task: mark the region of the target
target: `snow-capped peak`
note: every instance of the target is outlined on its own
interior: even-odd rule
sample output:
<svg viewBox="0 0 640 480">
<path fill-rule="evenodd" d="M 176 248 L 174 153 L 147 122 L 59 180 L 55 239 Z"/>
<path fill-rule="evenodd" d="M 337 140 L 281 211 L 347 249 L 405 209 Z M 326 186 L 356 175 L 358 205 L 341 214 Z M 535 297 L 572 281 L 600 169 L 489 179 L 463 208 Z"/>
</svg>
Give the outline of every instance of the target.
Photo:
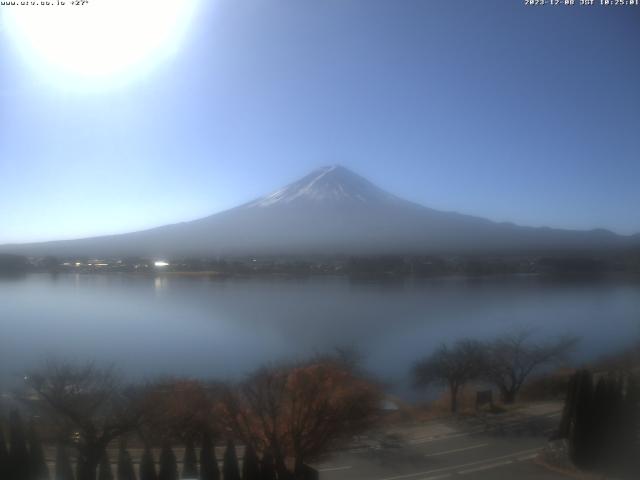
<svg viewBox="0 0 640 480">
<path fill-rule="evenodd" d="M 267 207 L 277 205 L 284 205 L 296 203 L 326 203 L 345 202 L 366 204 L 384 202 L 397 202 L 399 198 L 377 187 L 367 180 L 346 168 L 339 165 L 332 165 L 319 168 L 310 174 L 295 182 L 268 195 L 246 205 L 246 207 Z"/>
</svg>

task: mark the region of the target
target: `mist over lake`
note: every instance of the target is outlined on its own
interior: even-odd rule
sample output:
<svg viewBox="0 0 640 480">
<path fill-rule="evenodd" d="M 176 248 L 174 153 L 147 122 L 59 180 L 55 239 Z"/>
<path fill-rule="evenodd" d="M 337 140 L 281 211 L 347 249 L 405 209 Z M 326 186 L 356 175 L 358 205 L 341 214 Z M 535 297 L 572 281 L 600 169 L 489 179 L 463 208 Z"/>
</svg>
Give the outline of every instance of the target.
<svg viewBox="0 0 640 480">
<path fill-rule="evenodd" d="M 640 336 L 640 284 L 622 280 L 606 281 L 560 282 L 536 276 L 510 276 L 479 278 L 447 277 L 437 279 L 358 283 L 343 277 L 313 277 L 293 280 L 264 278 L 213 280 L 201 277 L 61 274 L 32 274 L 20 279 L 0 281 L 0 320 L 4 329 L 0 342 L 0 373 L 3 383 L 20 378 L 26 370 L 50 355 L 71 359 L 116 364 L 127 375 L 135 379 L 171 375 L 226 379 L 239 378 L 261 364 L 296 358 L 303 358 L 341 346 L 354 345 L 364 354 L 366 369 L 390 384 L 390 391 L 410 397 L 408 371 L 413 362 L 444 342 L 467 336 L 485 339 L 521 326 L 534 327 L 540 338 L 568 333 L 583 337 L 574 356 L 577 362 L 620 350 Z"/>
</svg>

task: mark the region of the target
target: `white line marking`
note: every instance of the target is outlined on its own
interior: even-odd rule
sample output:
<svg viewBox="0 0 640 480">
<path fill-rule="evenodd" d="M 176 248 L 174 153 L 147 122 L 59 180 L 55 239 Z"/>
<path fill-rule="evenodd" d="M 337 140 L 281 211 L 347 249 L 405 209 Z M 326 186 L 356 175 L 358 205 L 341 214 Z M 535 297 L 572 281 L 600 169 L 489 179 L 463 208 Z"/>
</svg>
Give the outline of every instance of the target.
<svg viewBox="0 0 640 480">
<path fill-rule="evenodd" d="M 536 453 L 532 454 L 520 457 L 517 458 L 518 461 L 525 461 L 533 459 L 537 457 L 538 455 L 539 454 Z"/>
<path fill-rule="evenodd" d="M 452 475 L 451 473 L 447 473 L 448 474 L 426 477 L 419 480 L 439 480 L 453 476 Z"/>
<path fill-rule="evenodd" d="M 444 455 L 454 453 L 475 449 L 487 446 L 489 445 L 485 442 L 484 444 L 480 444 L 472 446 L 462 448 L 454 449 L 436 453 L 426 455 L 426 457 L 432 457 Z"/>
<path fill-rule="evenodd" d="M 416 473 L 399 475 L 391 477 L 386 477 L 378 480 L 398 480 L 427 475 L 440 472 L 444 472 L 448 470 L 455 470 L 457 469 L 489 462 L 506 459 L 507 458 L 520 456 L 540 451 L 540 448 L 534 448 L 516 452 L 509 454 L 477 461 L 430 470 Z"/>
<path fill-rule="evenodd" d="M 347 470 L 353 468 L 352 466 L 342 466 L 338 467 L 331 467 L 321 468 L 317 470 L 320 472 L 329 472 L 334 471 Z"/>
<path fill-rule="evenodd" d="M 473 431 L 455 434 L 451 434 L 440 436 L 421 437 L 414 439 L 412 439 L 407 443 L 412 444 L 417 444 L 428 443 L 436 441 L 447 440 L 455 438 L 463 437 L 472 435 L 480 433 L 483 433 L 483 430 L 476 430 Z"/>
<path fill-rule="evenodd" d="M 507 461 L 498 462 L 469 469 L 458 471 L 458 474 L 464 475 L 465 474 L 477 472 L 491 469 L 506 465 L 513 463 L 511 460 L 505 460 Z"/>
</svg>

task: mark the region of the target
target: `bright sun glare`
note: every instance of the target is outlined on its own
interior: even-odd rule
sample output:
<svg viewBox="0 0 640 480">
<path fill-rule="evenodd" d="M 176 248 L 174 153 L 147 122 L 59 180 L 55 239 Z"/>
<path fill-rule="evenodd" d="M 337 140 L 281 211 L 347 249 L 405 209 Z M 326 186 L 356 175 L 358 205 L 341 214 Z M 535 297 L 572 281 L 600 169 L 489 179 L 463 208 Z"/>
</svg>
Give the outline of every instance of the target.
<svg viewBox="0 0 640 480">
<path fill-rule="evenodd" d="M 198 0 L 91 0 L 85 6 L 73 6 L 71 1 L 67 1 L 65 6 L 17 6 L 7 8 L 4 12 L 7 29 L 18 46 L 36 66 L 51 69 L 62 75 L 101 80 L 133 74 L 158 62 L 175 52 L 193 16 Z"/>
</svg>

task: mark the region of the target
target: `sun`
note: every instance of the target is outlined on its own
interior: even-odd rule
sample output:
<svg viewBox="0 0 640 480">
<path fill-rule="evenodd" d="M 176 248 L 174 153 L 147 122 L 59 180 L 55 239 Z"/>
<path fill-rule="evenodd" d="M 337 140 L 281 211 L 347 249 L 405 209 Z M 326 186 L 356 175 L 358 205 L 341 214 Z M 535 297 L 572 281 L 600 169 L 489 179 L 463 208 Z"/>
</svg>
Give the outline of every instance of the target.
<svg viewBox="0 0 640 480">
<path fill-rule="evenodd" d="M 47 71 L 67 77 L 102 80 L 132 75 L 161 61 L 176 52 L 194 15 L 198 0 L 89 0 L 84 6 L 71 1 L 48 0 L 49 6 L 25 6 L 5 7 L 4 14 L 5 27 L 15 44 L 36 67 L 46 67 Z"/>
</svg>

